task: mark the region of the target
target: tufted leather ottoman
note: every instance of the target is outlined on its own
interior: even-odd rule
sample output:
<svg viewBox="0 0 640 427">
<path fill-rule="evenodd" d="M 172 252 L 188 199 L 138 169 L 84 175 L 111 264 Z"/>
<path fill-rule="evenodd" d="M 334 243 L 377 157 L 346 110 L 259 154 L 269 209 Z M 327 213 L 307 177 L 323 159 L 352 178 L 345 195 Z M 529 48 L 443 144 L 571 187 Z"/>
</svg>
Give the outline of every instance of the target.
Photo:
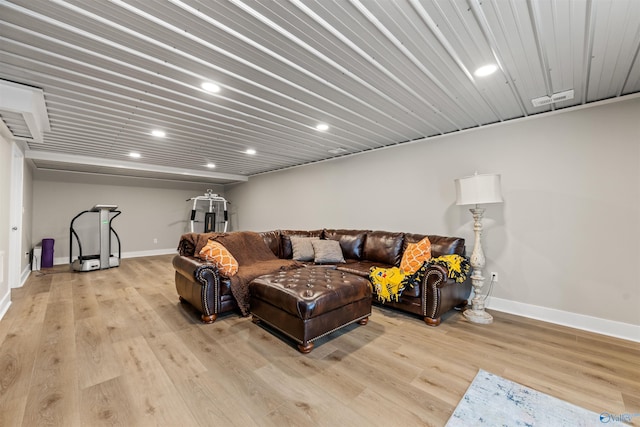
<svg viewBox="0 0 640 427">
<path fill-rule="evenodd" d="M 299 350 L 303 353 L 309 353 L 313 348 L 313 341 L 354 322 L 366 324 L 371 313 L 372 293 L 370 284 L 367 279 L 348 273 L 329 268 L 312 266 L 260 276 L 250 283 L 250 309 L 255 323 L 262 321 L 297 341 Z"/>
</svg>

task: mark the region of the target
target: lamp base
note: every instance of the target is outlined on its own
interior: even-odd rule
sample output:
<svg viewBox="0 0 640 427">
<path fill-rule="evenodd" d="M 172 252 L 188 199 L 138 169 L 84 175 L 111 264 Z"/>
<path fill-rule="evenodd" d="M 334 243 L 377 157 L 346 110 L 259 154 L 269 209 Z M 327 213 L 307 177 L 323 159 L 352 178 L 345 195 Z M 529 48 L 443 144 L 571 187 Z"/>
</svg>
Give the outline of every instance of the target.
<svg viewBox="0 0 640 427">
<path fill-rule="evenodd" d="M 483 309 L 481 310 L 468 309 L 463 312 L 465 318 L 472 323 L 483 324 L 489 324 L 493 323 L 493 317 Z"/>
</svg>

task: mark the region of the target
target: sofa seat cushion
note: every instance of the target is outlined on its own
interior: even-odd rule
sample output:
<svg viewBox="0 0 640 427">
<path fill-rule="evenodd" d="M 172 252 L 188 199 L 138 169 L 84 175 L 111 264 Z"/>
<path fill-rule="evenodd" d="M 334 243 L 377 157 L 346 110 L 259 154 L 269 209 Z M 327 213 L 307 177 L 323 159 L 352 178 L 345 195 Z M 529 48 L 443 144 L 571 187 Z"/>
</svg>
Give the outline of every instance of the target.
<svg viewBox="0 0 640 427">
<path fill-rule="evenodd" d="M 219 292 L 220 296 L 226 296 L 233 297 L 231 289 L 231 284 L 230 279 L 222 277 L 221 278 L 219 288 Z"/>
<path fill-rule="evenodd" d="M 360 276 L 368 278 L 370 271 L 372 267 L 390 268 L 394 266 L 392 265 L 378 262 L 374 262 L 362 260 L 363 261 L 350 259 L 351 260 L 346 260 L 346 264 L 341 264 L 336 266 L 337 270 L 346 272 Z"/>
<path fill-rule="evenodd" d="M 364 245 L 362 259 L 373 262 L 385 264 L 393 266 L 399 266 L 402 257 L 403 241 L 403 233 L 398 233 L 382 231 L 372 231 L 367 234 Z"/>
<path fill-rule="evenodd" d="M 413 287 L 409 286 L 405 286 L 404 290 L 402 292 L 402 297 L 411 297 L 415 298 L 420 297 L 421 292 L 421 286 L 414 285 Z"/>
<path fill-rule="evenodd" d="M 377 262 L 361 261 L 350 259 L 352 260 L 346 260 L 345 264 L 336 265 L 337 270 L 357 275 L 363 277 L 368 278 L 372 267 L 390 268 L 394 266 L 387 264 L 382 264 Z M 413 286 L 415 287 L 406 286 L 401 295 L 403 297 L 409 297 L 416 298 L 420 297 L 420 286 Z"/>
</svg>

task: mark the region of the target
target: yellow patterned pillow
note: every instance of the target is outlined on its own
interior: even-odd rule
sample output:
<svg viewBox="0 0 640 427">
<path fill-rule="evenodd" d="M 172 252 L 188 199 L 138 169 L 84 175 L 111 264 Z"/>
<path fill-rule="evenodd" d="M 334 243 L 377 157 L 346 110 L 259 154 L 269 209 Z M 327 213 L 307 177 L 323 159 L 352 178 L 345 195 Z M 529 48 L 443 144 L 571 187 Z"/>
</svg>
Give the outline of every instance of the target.
<svg viewBox="0 0 640 427">
<path fill-rule="evenodd" d="M 401 261 L 400 268 L 405 274 L 413 274 L 421 267 L 423 263 L 431 258 L 431 244 L 427 236 L 416 243 L 412 243 L 408 244 Z"/>
<path fill-rule="evenodd" d="M 237 273 L 239 266 L 237 261 L 227 249 L 221 244 L 213 240 L 208 240 L 207 245 L 203 247 L 199 254 L 200 258 L 213 263 L 218 269 L 221 274 L 227 277 L 231 277 Z"/>
</svg>

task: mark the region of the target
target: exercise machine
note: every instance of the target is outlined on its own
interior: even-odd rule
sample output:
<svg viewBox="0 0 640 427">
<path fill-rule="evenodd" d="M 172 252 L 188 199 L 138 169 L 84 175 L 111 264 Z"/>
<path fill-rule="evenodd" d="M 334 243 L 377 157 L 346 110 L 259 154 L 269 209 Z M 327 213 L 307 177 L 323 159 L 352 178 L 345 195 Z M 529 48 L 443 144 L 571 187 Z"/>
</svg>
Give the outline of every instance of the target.
<svg viewBox="0 0 640 427">
<path fill-rule="evenodd" d="M 82 272 L 102 269 L 106 269 L 119 266 L 121 255 L 121 246 L 119 236 L 112 227 L 112 220 L 122 213 L 117 210 L 118 205 L 104 205 L 100 204 L 94 206 L 90 209 L 81 212 L 72 219 L 70 226 L 70 248 L 69 252 L 70 262 L 73 270 Z M 83 248 L 77 232 L 74 228 L 74 224 L 76 220 L 86 214 L 98 214 L 98 221 L 99 253 L 87 255 L 83 253 Z M 112 233 L 115 237 L 118 245 L 118 256 L 111 254 L 111 237 Z M 78 258 L 73 261 L 73 246 L 74 238 L 77 243 L 78 251 Z"/>
<path fill-rule="evenodd" d="M 228 222 L 227 200 L 223 197 L 213 193 L 209 188 L 204 196 L 197 196 L 186 200 L 193 201 L 193 206 L 191 211 L 190 224 L 190 231 L 195 233 L 195 223 L 204 222 L 204 228 L 203 232 L 227 232 Z M 199 204 L 204 205 L 204 217 L 202 221 L 197 219 L 198 207 Z"/>
</svg>

